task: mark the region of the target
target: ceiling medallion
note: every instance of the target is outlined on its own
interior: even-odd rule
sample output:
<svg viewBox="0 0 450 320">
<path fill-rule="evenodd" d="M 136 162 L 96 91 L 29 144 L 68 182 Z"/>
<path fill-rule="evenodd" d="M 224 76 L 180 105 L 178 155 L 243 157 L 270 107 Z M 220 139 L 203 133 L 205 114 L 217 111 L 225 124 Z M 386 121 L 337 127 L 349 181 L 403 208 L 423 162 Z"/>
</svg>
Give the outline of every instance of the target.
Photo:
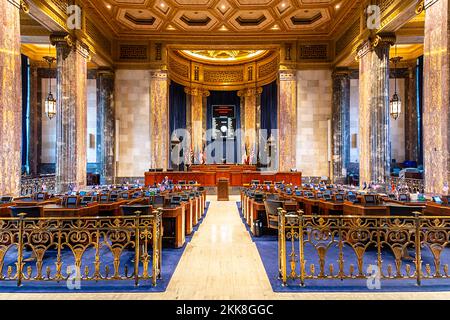
<svg viewBox="0 0 450 320">
<path fill-rule="evenodd" d="M 182 52 L 189 57 L 201 60 L 207 61 L 220 62 L 243 61 L 254 59 L 260 57 L 266 53 L 266 50 L 182 50 Z"/>
</svg>

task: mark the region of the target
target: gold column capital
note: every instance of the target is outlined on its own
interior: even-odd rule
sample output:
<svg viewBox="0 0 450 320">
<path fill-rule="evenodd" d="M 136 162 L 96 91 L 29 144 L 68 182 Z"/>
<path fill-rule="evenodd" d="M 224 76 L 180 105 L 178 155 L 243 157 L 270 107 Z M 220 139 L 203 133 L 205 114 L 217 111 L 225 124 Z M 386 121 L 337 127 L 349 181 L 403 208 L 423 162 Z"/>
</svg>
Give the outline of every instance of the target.
<svg viewBox="0 0 450 320">
<path fill-rule="evenodd" d="M 156 70 L 152 71 L 151 70 L 150 76 L 152 80 L 168 81 L 168 72 L 165 70 Z"/>
<path fill-rule="evenodd" d="M 28 14 L 30 12 L 30 8 L 29 4 L 25 1 L 24 0 L 20 0 L 20 8 L 24 13 Z"/>
<path fill-rule="evenodd" d="M 75 51 L 88 60 L 90 59 L 90 50 L 89 46 L 79 39 L 75 37 L 68 33 L 54 33 L 50 35 L 50 42 L 53 46 L 60 47 L 64 48 L 68 53 L 71 49 Z"/>
<path fill-rule="evenodd" d="M 396 42 L 396 35 L 393 33 L 381 33 L 379 34 L 371 35 L 368 39 L 364 41 L 358 46 L 357 51 L 357 60 L 358 60 L 365 56 L 368 52 L 373 51 L 377 48 L 389 47 L 394 45 Z"/>
<path fill-rule="evenodd" d="M 70 34 L 66 33 L 54 33 L 50 35 L 50 42 L 53 46 L 57 46 L 62 45 L 69 47 L 73 47 L 75 40 Z"/>
<path fill-rule="evenodd" d="M 346 68 L 335 68 L 332 73 L 332 78 L 335 79 L 345 78 L 349 78 L 351 73 L 350 69 Z"/>
<path fill-rule="evenodd" d="M 279 73 L 279 80 L 282 81 L 296 81 L 296 75 L 297 77 L 296 70 L 292 70 L 286 69 L 288 70 L 280 70 Z"/>
<path fill-rule="evenodd" d="M 247 88 L 238 91 L 238 96 L 241 97 L 252 97 L 257 96 L 261 94 L 263 90 L 261 87 L 256 87 L 258 88 Z"/>
<path fill-rule="evenodd" d="M 97 70 L 97 75 L 104 77 L 114 77 L 115 73 L 113 69 L 107 68 L 101 68 Z"/>
<path fill-rule="evenodd" d="M 424 10 L 425 12 L 425 1 L 423 0 L 419 0 L 419 1 L 416 5 L 415 11 L 416 15 L 420 15 Z"/>
<path fill-rule="evenodd" d="M 196 87 L 191 88 L 187 87 L 185 87 L 184 90 L 186 94 L 193 96 L 199 96 L 206 97 L 210 96 L 210 91 L 208 91 L 208 90 Z"/>
</svg>

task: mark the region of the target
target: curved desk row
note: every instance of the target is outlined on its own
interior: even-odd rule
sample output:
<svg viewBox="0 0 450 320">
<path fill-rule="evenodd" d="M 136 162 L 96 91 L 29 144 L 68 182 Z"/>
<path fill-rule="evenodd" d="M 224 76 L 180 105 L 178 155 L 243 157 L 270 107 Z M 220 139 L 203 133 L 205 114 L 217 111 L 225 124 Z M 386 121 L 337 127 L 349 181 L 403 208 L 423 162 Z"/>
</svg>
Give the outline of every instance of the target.
<svg viewBox="0 0 450 320">
<path fill-rule="evenodd" d="M 182 180 L 187 182 L 192 181 L 197 181 L 200 185 L 208 187 L 216 186 L 219 179 L 224 178 L 228 179 L 230 183 L 230 186 L 241 186 L 245 184 L 249 184 L 254 180 L 258 180 L 261 184 L 265 181 L 270 181 L 273 183 L 279 181 L 285 181 L 286 183 L 290 183 L 294 185 L 301 185 L 301 180 L 302 174 L 299 172 L 272 172 L 250 171 L 233 171 L 231 166 L 229 170 L 205 171 L 177 172 L 145 172 L 145 183 L 147 187 L 156 184 L 161 183 L 166 176 L 175 183 Z"/>
</svg>

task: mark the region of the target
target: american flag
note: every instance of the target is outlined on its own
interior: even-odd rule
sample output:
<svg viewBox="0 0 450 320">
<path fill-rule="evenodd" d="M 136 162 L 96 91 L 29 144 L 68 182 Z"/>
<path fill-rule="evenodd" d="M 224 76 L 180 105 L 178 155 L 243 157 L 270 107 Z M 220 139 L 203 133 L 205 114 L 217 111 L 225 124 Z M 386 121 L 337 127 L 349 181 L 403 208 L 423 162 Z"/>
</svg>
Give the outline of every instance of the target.
<svg viewBox="0 0 450 320">
<path fill-rule="evenodd" d="M 206 149 L 204 147 L 202 155 L 202 164 L 205 164 L 207 159 Z"/>
<path fill-rule="evenodd" d="M 255 152 L 253 148 L 252 147 L 249 159 L 249 163 L 251 163 L 252 162 L 254 157 L 255 157 Z"/>
</svg>

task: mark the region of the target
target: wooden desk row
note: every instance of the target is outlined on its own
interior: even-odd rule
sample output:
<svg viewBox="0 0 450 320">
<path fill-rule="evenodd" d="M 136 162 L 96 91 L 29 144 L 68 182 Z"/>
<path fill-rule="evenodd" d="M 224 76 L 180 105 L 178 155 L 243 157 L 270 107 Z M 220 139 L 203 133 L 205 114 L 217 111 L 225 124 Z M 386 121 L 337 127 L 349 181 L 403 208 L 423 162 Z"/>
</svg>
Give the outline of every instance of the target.
<svg viewBox="0 0 450 320">
<path fill-rule="evenodd" d="M 273 192 L 279 195 L 280 201 L 290 200 L 285 210 L 292 211 L 303 210 L 305 215 L 322 215 L 326 216 L 337 215 L 379 216 L 384 216 L 395 215 L 396 209 L 407 209 L 417 207 L 418 211 L 430 216 L 450 216 L 450 206 L 441 205 L 431 202 L 400 202 L 395 200 L 385 199 L 386 203 L 378 205 L 370 206 L 346 201 L 342 202 L 337 202 L 327 201 L 323 199 L 312 199 L 301 196 L 288 195 L 282 192 Z M 260 214 L 265 214 L 265 207 L 263 202 L 257 202 L 245 194 L 244 190 L 241 190 L 241 204 L 244 217 L 247 223 L 251 228 L 252 233 L 254 233 L 254 222 Z"/>
<path fill-rule="evenodd" d="M 20 199 L 13 203 L 3 204 L 0 205 L 0 217 L 11 217 L 11 212 L 9 207 L 14 206 L 41 206 L 43 209 L 43 217 L 79 217 L 116 216 L 121 216 L 120 207 L 124 205 L 129 205 L 140 200 L 142 202 L 143 199 L 121 200 L 115 202 L 101 203 L 94 202 L 86 206 L 68 207 L 62 206 L 59 198 L 49 199 L 51 200 L 39 201 L 27 201 Z M 163 208 L 163 224 L 171 219 L 175 219 L 175 230 L 171 230 L 170 238 L 174 238 L 174 245 L 178 248 L 183 246 L 185 242 L 185 237 L 193 232 L 194 225 L 197 225 L 205 210 L 206 202 L 206 191 L 202 191 L 199 197 L 195 197 L 186 202 L 182 202 L 180 206 Z"/>
<path fill-rule="evenodd" d="M 272 181 L 273 183 L 279 181 L 285 181 L 297 185 L 301 185 L 301 173 L 285 172 L 280 172 L 274 173 L 255 171 L 222 171 L 202 171 L 180 172 L 145 172 L 145 182 L 146 186 L 151 186 L 155 184 L 161 183 L 166 176 L 176 183 L 181 180 L 188 182 L 191 181 L 197 181 L 200 185 L 210 187 L 216 186 L 219 179 L 224 178 L 228 179 L 230 182 L 230 186 L 242 186 L 245 184 L 249 184 L 254 180 L 258 180 L 262 183 L 265 181 Z"/>
<path fill-rule="evenodd" d="M 241 207 L 242 213 L 253 234 L 255 233 L 254 222 L 259 219 L 260 215 L 261 214 L 265 215 L 266 213 L 264 202 L 258 202 L 246 195 L 242 189 L 241 192 Z M 297 206 L 296 202 L 285 198 L 280 200 L 284 200 L 283 209 L 290 211 L 296 211 L 298 207 Z"/>
</svg>

